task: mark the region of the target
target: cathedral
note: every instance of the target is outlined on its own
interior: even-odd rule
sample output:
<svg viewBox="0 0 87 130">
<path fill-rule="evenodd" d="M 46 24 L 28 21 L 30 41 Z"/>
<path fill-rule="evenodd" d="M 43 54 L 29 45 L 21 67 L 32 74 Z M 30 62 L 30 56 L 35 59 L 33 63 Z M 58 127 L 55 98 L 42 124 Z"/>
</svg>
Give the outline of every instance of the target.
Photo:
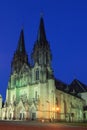
<svg viewBox="0 0 87 130">
<path fill-rule="evenodd" d="M 43 17 L 41 17 L 36 41 L 35 41 L 33 49 L 31 55 L 31 62 L 29 62 L 28 57 L 28 55 L 26 51 L 24 37 L 24 33 L 23 29 L 21 30 L 19 39 L 17 47 L 14 53 L 13 58 L 11 64 L 11 71 L 6 92 L 6 99 L 3 105 L 2 102 L 2 97 L 0 94 L 0 119 L 3 120 L 32 120 L 61 121 L 65 121 L 69 122 L 76 121 L 80 121 L 87 120 L 87 98 L 86 100 L 87 94 L 87 86 L 76 79 L 73 80 L 71 84 L 68 85 L 61 81 L 55 78 L 53 71 L 52 64 L 51 66 L 52 60 L 52 55 L 49 42 L 48 41 L 46 36 Z"/>
</svg>

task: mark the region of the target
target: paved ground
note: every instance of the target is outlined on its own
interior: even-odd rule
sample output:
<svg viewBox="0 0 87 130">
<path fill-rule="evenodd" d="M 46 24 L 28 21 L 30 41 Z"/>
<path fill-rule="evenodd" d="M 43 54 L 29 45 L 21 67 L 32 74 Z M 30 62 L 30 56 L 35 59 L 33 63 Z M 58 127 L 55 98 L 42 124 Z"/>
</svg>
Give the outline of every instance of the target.
<svg viewBox="0 0 87 130">
<path fill-rule="evenodd" d="M 87 130 L 87 127 L 82 127 L 69 125 L 65 124 L 55 123 L 45 123 L 33 121 L 0 121 L 0 130 Z"/>
</svg>

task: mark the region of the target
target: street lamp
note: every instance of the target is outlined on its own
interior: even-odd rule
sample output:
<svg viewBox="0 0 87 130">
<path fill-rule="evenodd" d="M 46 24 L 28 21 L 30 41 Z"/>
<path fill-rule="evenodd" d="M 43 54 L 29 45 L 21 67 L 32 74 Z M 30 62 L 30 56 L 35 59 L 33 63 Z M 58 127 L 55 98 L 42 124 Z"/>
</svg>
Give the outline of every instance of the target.
<svg viewBox="0 0 87 130">
<path fill-rule="evenodd" d="M 58 107 L 56 108 L 57 114 L 57 121 L 59 118 L 59 112 L 60 108 Z"/>
<path fill-rule="evenodd" d="M 56 109 L 58 112 L 60 110 L 58 106 Z"/>
<path fill-rule="evenodd" d="M 58 121 L 58 116 L 60 108 L 58 106 L 57 108 L 53 107 L 52 109 L 53 115 L 53 119 L 57 119 Z M 55 116 L 56 114 L 56 118 Z"/>
</svg>

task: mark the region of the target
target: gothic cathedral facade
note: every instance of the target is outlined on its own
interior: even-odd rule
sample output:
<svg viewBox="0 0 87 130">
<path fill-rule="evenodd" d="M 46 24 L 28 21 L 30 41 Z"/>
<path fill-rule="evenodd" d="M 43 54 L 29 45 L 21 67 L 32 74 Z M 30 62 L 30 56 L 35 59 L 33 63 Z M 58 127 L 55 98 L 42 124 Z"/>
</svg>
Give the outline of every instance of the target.
<svg viewBox="0 0 87 130">
<path fill-rule="evenodd" d="M 6 93 L 6 100 L 4 106 L 0 105 L 0 113 L 1 119 L 12 120 L 40 120 L 44 119 L 45 120 L 60 120 L 73 121 L 83 120 L 83 107 L 85 104 L 85 100 L 84 100 L 76 95 L 76 96 L 71 93 L 68 92 L 68 86 L 60 81 L 56 80 L 53 71 L 51 64 L 52 60 L 52 55 L 49 42 L 47 40 L 44 25 L 44 21 L 42 16 L 40 19 L 40 23 L 37 38 L 35 43 L 33 49 L 31 56 L 32 63 L 29 63 L 28 58 L 28 56 L 25 47 L 24 36 L 24 32 L 22 28 L 19 39 L 17 48 L 14 54 L 11 64 L 11 72 L 10 77 L 8 83 L 8 87 Z M 0 95 L 0 102 L 1 100 L 2 99 Z"/>
</svg>

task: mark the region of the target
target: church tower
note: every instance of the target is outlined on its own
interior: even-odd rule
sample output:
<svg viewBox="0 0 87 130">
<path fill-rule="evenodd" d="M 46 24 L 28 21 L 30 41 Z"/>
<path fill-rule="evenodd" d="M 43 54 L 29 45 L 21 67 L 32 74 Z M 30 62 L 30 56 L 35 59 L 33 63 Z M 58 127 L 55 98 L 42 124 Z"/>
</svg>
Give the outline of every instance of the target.
<svg viewBox="0 0 87 130">
<path fill-rule="evenodd" d="M 40 23 L 38 32 L 37 39 L 34 46 L 32 56 L 34 63 L 35 65 L 36 61 L 39 65 L 47 65 L 45 66 L 50 65 L 51 65 L 52 56 L 51 53 L 50 46 L 46 38 L 45 30 L 44 25 L 44 21 L 42 16 L 40 19 Z"/>
<path fill-rule="evenodd" d="M 20 33 L 20 38 L 19 39 L 17 48 L 14 54 L 13 59 L 11 65 L 11 70 L 12 74 L 13 72 L 17 72 L 18 73 L 25 62 L 28 66 L 28 56 L 25 49 L 24 35 L 23 28 Z"/>
<path fill-rule="evenodd" d="M 47 40 L 45 30 L 43 17 L 41 17 L 40 20 L 39 29 L 38 30 L 37 39 L 34 45 L 33 51 L 31 56 L 34 66 L 37 62 L 38 66 L 42 67 L 41 68 L 41 72 L 42 76 L 41 76 L 42 78 L 45 73 L 45 80 L 50 79 L 48 78 L 53 78 L 53 72 L 51 66 L 52 56 L 49 43 Z"/>
</svg>

